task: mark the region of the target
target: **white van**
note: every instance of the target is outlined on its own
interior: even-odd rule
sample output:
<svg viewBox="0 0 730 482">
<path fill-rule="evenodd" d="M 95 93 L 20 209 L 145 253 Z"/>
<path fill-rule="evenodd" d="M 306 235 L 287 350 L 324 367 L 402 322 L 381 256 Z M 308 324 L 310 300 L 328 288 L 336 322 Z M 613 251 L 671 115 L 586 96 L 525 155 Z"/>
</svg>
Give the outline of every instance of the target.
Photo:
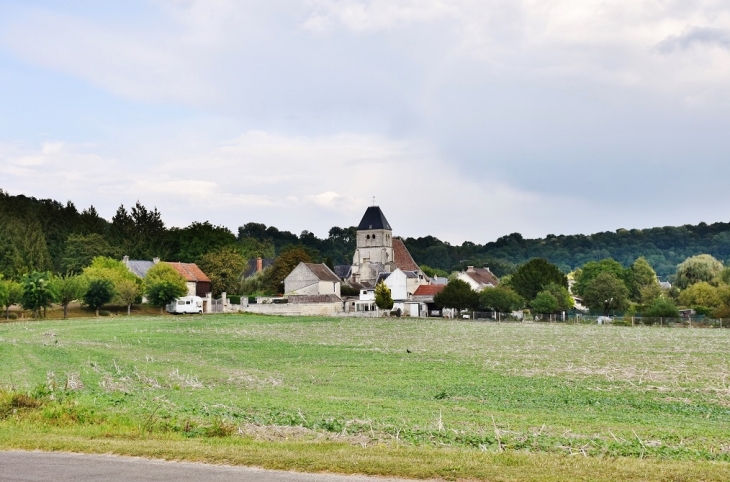
<svg viewBox="0 0 730 482">
<path fill-rule="evenodd" d="M 178 298 L 166 307 L 168 313 L 175 314 L 203 314 L 203 301 L 201 297 L 195 296 L 187 296 Z"/>
</svg>

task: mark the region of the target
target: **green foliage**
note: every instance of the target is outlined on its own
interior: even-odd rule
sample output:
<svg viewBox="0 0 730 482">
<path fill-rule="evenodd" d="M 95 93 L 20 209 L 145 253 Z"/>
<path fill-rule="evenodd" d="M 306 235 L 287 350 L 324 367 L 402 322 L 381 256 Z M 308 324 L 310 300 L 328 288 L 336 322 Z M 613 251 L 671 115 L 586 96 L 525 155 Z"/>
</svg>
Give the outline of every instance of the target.
<svg viewBox="0 0 730 482">
<path fill-rule="evenodd" d="M 3 301 L 2 305 L 5 309 L 5 316 L 8 320 L 10 315 L 9 310 L 10 306 L 15 305 L 21 302 L 23 294 L 23 287 L 20 283 L 10 280 L 0 280 L 0 288 L 4 293 Z"/>
<path fill-rule="evenodd" d="M 656 299 L 645 309 L 640 313 L 645 317 L 667 317 L 667 318 L 679 316 L 679 312 L 675 304 L 669 298 L 661 297 Z"/>
<path fill-rule="evenodd" d="M 580 270 L 575 272 L 575 283 L 572 288 L 573 292 L 580 296 L 584 296 L 586 287 L 601 273 L 611 273 L 618 279 L 622 280 L 628 288 L 626 281 L 629 276 L 628 272 L 619 262 L 609 258 L 594 262 L 586 263 Z"/>
<path fill-rule="evenodd" d="M 211 281 L 211 289 L 215 298 L 219 297 L 223 291 L 230 294 L 236 294 L 241 293 L 241 283 L 243 279 L 243 274 L 247 266 L 247 260 L 242 256 L 238 250 L 231 246 L 226 246 L 214 252 L 203 255 L 198 264 L 201 269 L 207 274 Z"/>
<path fill-rule="evenodd" d="M 219 251 L 224 248 L 236 244 L 236 237 L 226 226 L 215 226 L 207 221 L 203 222 L 194 222 L 187 227 L 182 229 L 176 228 L 171 228 L 167 237 L 171 240 L 171 249 L 173 254 L 173 258 L 183 262 L 198 263 L 208 253 Z"/>
<path fill-rule="evenodd" d="M 479 293 L 472 290 L 469 284 L 459 279 L 454 279 L 447 284 L 445 288 L 434 296 L 434 303 L 441 308 L 453 308 L 458 310 L 467 309 L 474 310 L 479 307 Z"/>
<path fill-rule="evenodd" d="M 562 273 L 558 267 L 541 258 L 535 258 L 518 267 L 516 271 L 512 274 L 510 282 L 512 288 L 522 297 L 527 300 L 531 300 L 549 284 L 554 283 L 567 289 L 568 285 L 567 277 Z"/>
<path fill-rule="evenodd" d="M 135 275 L 120 261 L 107 257 L 97 257 L 92 260 L 92 264 L 83 269 L 83 275 L 89 282 L 96 279 L 105 279 L 112 283 L 115 299 L 110 300 L 117 304 L 124 304 L 123 300 L 116 298 L 119 293 L 119 288 L 123 282 L 129 281 L 137 284 L 139 290 L 142 291 L 143 281 Z"/>
<path fill-rule="evenodd" d="M 250 296 L 264 296 L 269 294 L 267 290 L 267 284 L 271 267 L 267 267 L 251 276 L 245 278 L 241 284 L 241 293 Z"/>
<path fill-rule="evenodd" d="M 57 297 L 57 301 L 63 306 L 64 312 L 64 319 L 68 319 L 68 305 L 73 301 L 82 299 L 86 291 L 88 285 L 88 281 L 85 277 L 78 275 L 67 275 L 63 277 L 55 277 L 52 281 Z"/>
<path fill-rule="evenodd" d="M 21 282 L 23 289 L 23 293 L 20 301 L 24 309 L 31 310 L 36 318 L 40 316 L 40 311 L 45 308 L 50 307 L 58 295 L 54 292 L 54 286 L 52 282 L 52 276 L 50 272 L 41 272 L 35 271 L 22 277 Z"/>
<path fill-rule="evenodd" d="M 584 304 L 590 308 L 596 310 L 601 310 L 605 316 L 609 315 L 612 310 L 621 310 L 626 309 L 629 305 L 629 292 L 623 281 L 614 274 L 610 272 L 602 272 L 589 283 L 584 290 L 583 299 Z"/>
<path fill-rule="evenodd" d="M 650 305 L 656 300 L 660 298 L 664 293 L 662 289 L 658 283 L 653 283 L 640 288 L 639 295 L 639 300 L 642 304 L 646 305 Z"/>
<path fill-rule="evenodd" d="M 345 297 L 346 296 L 359 296 L 359 291 L 358 289 L 351 286 L 348 284 L 345 283 L 341 284 L 341 296 Z"/>
<path fill-rule="evenodd" d="M 549 291 L 545 290 L 538 293 L 534 299 L 530 302 L 530 306 L 535 313 L 546 314 L 551 314 L 558 311 L 558 301 L 554 295 Z"/>
<path fill-rule="evenodd" d="M 508 313 L 524 308 L 524 300 L 515 292 L 512 289 L 504 287 L 501 283 L 497 287 L 491 288 L 486 288 L 479 293 L 479 297 L 480 307 L 487 310 L 504 313 Z"/>
<path fill-rule="evenodd" d="M 179 272 L 169 264 L 161 262 L 149 269 L 145 277 L 146 294 L 151 304 L 162 308 L 177 298 L 187 295 L 188 291 L 187 285 L 185 280 Z"/>
<path fill-rule="evenodd" d="M 0 273 L 7 278 L 17 278 L 32 271 L 44 271 L 51 268 L 51 262 L 44 234 L 39 222 L 33 218 L 26 219 L 15 216 L 3 215 L 0 211 Z"/>
<path fill-rule="evenodd" d="M 150 303 L 155 306 L 162 308 L 168 304 L 172 303 L 176 299 L 186 295 L 188 291 L 186 287 L 182 287 L 177 283 L 167 280 L 163 280 L 147 284 L 146 293 Z"/>
<path fill-rule="evenodd" d="M 574 307 L 574 301 L 567 288 L 564 287 L 555 283 L 549 283 L 545 288 L 544 292 L 549 292 L 556 300 L 557 304 L 556 311 L 568 311 Z"/>
<path fill-rule="evenodd" d="M 723 269 L 723 264 L 709 254 L 701 254 L 687 259 L 678 266 L 674 284 L 680 289 L 684 289 L 694 284 L 702 281 L 716 283 Z"/>
<path fill-rule="evenodd" d="M 131 305 L 142 295 L 139 284 L 133 281 L 125 279 L 119 282 L 119 284 L 115 286 L 116 297 L 121 303 L 123 305 L 127 307 L 127 314 L 131 315 Z"/>
<path fill-rule="evenodd" d="M 377 307 L 382 310 L 388 310 L 392 309 L 394 302 L 391 295 L 391 290 L 382 281 L 376 285 L 375 292 L 375 302 Z"/>
<path fill-rule="evenodd" d="M 441 269 L 433 268 L 424 264 L 419 267 L 425 274 L 431 278 L 437 277 L 444 278 L 448 278 L 449 274 L 447 271 Z"/>
<path fill-rule="evenodd" d="M 169 239 L 159 211 L 155 208 L 150 210 L 137 201 L 128 213 L 122 204 L 119 208 L 112 219 L 109 233 L 112 243 L 119 247 L 123 253 L 133 259 L 151 259 L 155 257 L 165 258 L 169 251 Z"/>
<path fill-rule="evenodd" d="M 98 317 L 99 314 L 99 308 L 105 304 L 109 303 L 113 298 L 115 294 L 114 284 L 108 279 L 100 278 L 90 279 L 85 295 L 84 293 L 83 300 L 84 304 L 95 310 Z"/>
<path fill-rule="evenodd" d="M 115 258 L 120 256 L 119 251 L 110 245 L 106 239 L 101 235 L 96 233 L 86 235 L 78 234 L 72 234 L 67 238 L 61 261 L 62 269 L 68 273 L 72 273 L 76 274 L 81 272 L 92 263 L 93 259 L 97 257 L 104 257 Z"/>
<path fill-rule="evenodd" d="M 679 299 L 680 304 L 688 307 L 699 306 L 714 308 L 719 307 L 722 303 L 717 288 L 705 281 L 701 281 L 693 284 L 680 292 Z"/>
</svg>

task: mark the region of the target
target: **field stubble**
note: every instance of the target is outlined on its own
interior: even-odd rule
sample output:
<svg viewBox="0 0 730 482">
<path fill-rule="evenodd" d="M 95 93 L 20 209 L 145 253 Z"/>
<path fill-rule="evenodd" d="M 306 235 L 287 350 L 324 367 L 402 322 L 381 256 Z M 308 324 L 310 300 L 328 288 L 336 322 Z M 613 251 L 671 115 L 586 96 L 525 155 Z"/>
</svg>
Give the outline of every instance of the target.
<svg viewBox="0 0 730 482">
<path fill-rule="evenodd" d="M 338 319 L 306 319 L 227 315 L 223 316 L 17 323 L 0 325 L 0 380 L 5 389 L 2 425 L 63 434 L 72 429 L 79 435 L 142 439 L 157 436 L 187 440 L 211 437 L 238 438 L 277 444 L 289 441 L 344 444 L 357 449 L 382 446 L 411 450 L 444 447 L 490 454 L 537 454 L 600 459 L 607 457 L 723 463 L 730 461 L 730 386 L 730 330 L 634 328 L 540 324 L 495 324 L 440 320 Z M 39 400 L 38 406 L 12 407 L 12 397 L 27 392 Z"/>
</svg>

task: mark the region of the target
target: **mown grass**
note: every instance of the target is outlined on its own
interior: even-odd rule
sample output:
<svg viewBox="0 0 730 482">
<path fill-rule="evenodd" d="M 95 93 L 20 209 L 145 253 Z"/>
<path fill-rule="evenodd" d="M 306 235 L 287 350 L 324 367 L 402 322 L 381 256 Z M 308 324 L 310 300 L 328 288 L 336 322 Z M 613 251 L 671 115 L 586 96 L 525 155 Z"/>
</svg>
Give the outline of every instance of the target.
<svg viewBox="0 0 730 482">
<path fill-rule="evenodd" d="M 626 470 L 625 479 L 688 480 L 721 480 L 730 478 L 730 442 L 729 331 L 536 324 L 491 324 L 441 320 L 331 319 L 222 315 L 200 317 L 132 318 L 3 324 L 0 328 L 0 383 L 6 388 L 0 400 L 0 445 L 7 447 L 108 451 L 144 455 L 157 446 L 159 456 L 309 470 L 325 470 L 420 477 L 495 478 L 499 480 L 550 480 L 542 467 L 569 471 L 554 480 L 580 479 L 582 471 Z M 463 470 L 446 470 L 456 458 Z"/>
</svg>

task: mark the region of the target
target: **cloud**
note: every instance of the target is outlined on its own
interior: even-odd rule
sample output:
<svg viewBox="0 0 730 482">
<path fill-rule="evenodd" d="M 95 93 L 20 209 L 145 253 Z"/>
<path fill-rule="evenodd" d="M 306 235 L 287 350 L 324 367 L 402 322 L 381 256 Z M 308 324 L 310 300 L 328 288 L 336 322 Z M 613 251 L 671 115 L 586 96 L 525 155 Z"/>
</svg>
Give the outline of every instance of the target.
<svg viewBox="0 0 730 482">
<path fill-rule="evenodd" d="M 726 30 L 707 27 L 693 27 L 686 30 L 681 35 L 671 35 L 658 43 L 656 47 L 659 52 L 666 54 L 681 50 L 686 50 L 694 46 L 713 46 L 725 49 L 730 49 L 730 30 Z"/>
</svg>

